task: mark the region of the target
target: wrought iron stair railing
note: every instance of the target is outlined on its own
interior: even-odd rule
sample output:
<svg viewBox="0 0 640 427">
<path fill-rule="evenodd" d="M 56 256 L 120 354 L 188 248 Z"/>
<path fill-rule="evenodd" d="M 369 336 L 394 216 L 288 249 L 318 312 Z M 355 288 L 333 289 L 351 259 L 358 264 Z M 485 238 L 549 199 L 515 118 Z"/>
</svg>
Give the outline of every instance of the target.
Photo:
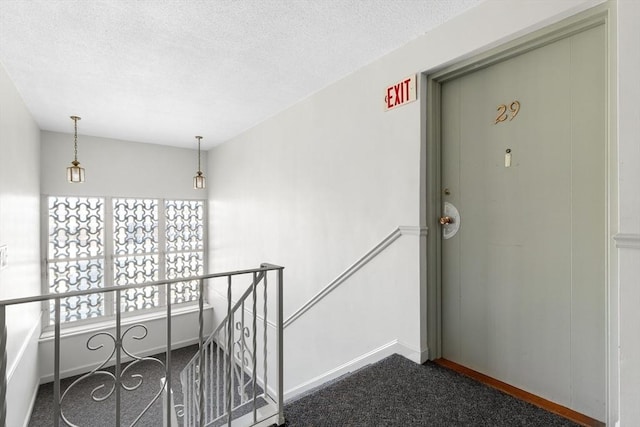
<svg viewBox="0 0 640 427">
<path fill-rule="evenodd" d="M 240 297 L 233 304 L 231 279 L 227 284 L 227 315 L 203 344 L 181 373 L 181 381 L 184 398 L 183 418 L 185 426 L 265 426 L 284 423 L 282 408 L 283 398 L 282 365 L 282 336 L 283 330 L 282 307 L 282 270 L 278 269 L 275 290 L 276 324 L 270 324 L 268 320 L 268 302 L 269 288 L 267 271 L 254 272 L 252 282 Z M 269 371 L 274 372 L 276 378 L 270 379 Z M 275 369 L 270 369 L 270 364 L 275 364 Z"/>
<path fill-rule="evenodd" d="M 135 426 L 158 399 L 162 400 L 164 425 L 175 426 L 176 408 L 173 403 L 171 377 L 172 369 L 171 358 L 172 346 L 171 329 L 173 304 L 170 297 L 170 286 L 178 282 L 197 280 L 199 292 L 198 311 L 199 334 L 198 343 L 198 353 L 191 363 L 190 377 L 183 383 L 185 393 L 184 416 L 177 419 L 179 425 L 261 425 L 265 422 L 280 425 L 284 423 L 283 411 L 282 304 L 283 267 L 263 263 L 259 268 L 154 282 L 146 284 L 136 284 L 4 300 L 0 300 L 0 426 L 6 425 L 7 421 L 7 307 L 23 304 L 53 302 L 54 328 L 54 373 L 52 411 L 53 426 L 78 425 L 65 414 L 64 403 L 71 389 L 85 379 L 99 377 L 104 379 L 102 384 L 92 390 L 89 397 L 93 402 L 114 401 L 113 421 L 117 427 L 123 424 L 122 405 L 123 393 L 137 389 L 146 379 L 130 373 L 131 367 L 137 363 L 148 361 L 160 364 L 165 375 L 159 383 L 159 391 L 137 416 L 125 424 Z M 124 291 L 152 286 L 164 287 L 166 291 L 166 358 L 164 362 L 154 358 L 140 357 L 129 351 L 123 344 L 126 337 L 142 341 L 147 335 L 147 328 L 142 323 L 123 326 L 120 304 L 115 304 L 114 333 L 97 332 L 87 340 L 86 347 L 90 351 L 102 348 L 104 344 L 97 344 L 93 341 L 99 336 L 106 337 L 113 345 L 110 355 L 89 372 L 81 376 L 65 388 L 61 388 L 61 303 L 65 298 L 78 297 L 102 293 L 115 293 L 114 301 L 120 301 Z M 226 368 L 234 371 L 225 377 L 229 379 L 226 390 L 239 384 L 232 375 L 244 379 L 246 374 L 258 373 L 257 360 L 257 287 L 261 281 L 263 285 L 264 341 L 260 344 L 264 350 L 263 370 L 261 380 L 252 379 L 252 397 L 257 396 L 267 402 L 264 406 L 254 405 L 250 420 L 246 417 L 235 417 L 237 398 L 231 397 L 231 410 L 216 412 L 216 419 L 206 424 L 205 404 L 212 395 L 211 382 L 205 377 L 207 362 L 203 365 L 206 369 L 199 370 L 200 361 L 207 357 L 212 360 L 214 348 L 227 363 Z M 229 300 L 226 319 L 211 337 L 204 339 L 204 307 L 205 281 L 227 279 Z M 235 343 L 233 326 L 236 312 L 242 309 L 240 333 L 245 334 L 244 318 L 245 302 L 251 294 L 253 299 L 253 318 L 250 323 L 253 332 L 252 345 L 248 360 L 253 360 L 249 368 L 244 363 L 236 364 L 233 352 Z M 269 273 L 276 274 L 274 311 L 276 320 L 272 338 L 267 342 L 267 277 Z M 231 287 L 233 278 L 248 275 L 253 278 L 252 284 L 235 306 L 231 307 Z M 274 380 L 267 384 L 267 370 L 268 356 L 273 363 Z M 91 419 L 84 419 L 81 425 L 92 425 Z M 221 337 L 226 337 L 226 341 L 215 347 Z M 242 353 L 249 349 L 245 339 Z M 124 357 L 132 361 L 127 365 L 123 362 Z M 249 402 L 247 393 L 243 406 Z M 109 365 L 114 365 L 112 370 L 104 368 Z"/>
</svg>

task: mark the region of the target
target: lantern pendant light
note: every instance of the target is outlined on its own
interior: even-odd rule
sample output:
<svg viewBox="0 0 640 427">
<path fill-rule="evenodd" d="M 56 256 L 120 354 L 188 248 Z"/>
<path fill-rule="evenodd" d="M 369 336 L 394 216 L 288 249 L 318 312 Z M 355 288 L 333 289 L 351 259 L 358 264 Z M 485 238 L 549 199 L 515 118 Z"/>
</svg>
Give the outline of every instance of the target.
<svg viewBox="0 0 640 427">
<path fill-rule="evenodd" d="M 206 189 L 206 180 L 201 170 L 201 142 L 202 136 L 197 136 L 195 137 L 198 141 L 198 169 L 196 174 L 193 179 L 194 189 Z"/>
<path fill-rule="evenodd" d="M 67 167 L 67 178 L 68 182 L 73 183 L 81 183 L 85 181 L 85 172 L 84 168 L 80 167 L 80 164 L 77 159 L 77 121 L 81 119 L 80 117 L 76 116 L 69 116 L 74 122 L 74 160 L 71 162 L 72 166 Z"/>
</svg>

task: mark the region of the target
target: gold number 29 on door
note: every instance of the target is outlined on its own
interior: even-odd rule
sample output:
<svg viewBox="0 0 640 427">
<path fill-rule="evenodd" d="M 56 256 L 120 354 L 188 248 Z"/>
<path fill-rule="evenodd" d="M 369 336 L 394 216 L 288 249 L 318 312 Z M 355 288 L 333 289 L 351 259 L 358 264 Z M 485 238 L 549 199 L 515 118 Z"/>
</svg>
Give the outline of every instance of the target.
<svg viewBox="0 0 640 427">
<path fill-rule="evenodd" d="M 502 104 L 497 107 L 498 114 L 495 119 L 494 124 L 498 124 L 498 123 L 506 121 L 507 119 L 512 120 L 518 115 L 520 109 L 520 105 L 519 101 L 515 100 L 509 106 Z M 511 115 L 508 114 L 511 113 Z"/>
</svg>

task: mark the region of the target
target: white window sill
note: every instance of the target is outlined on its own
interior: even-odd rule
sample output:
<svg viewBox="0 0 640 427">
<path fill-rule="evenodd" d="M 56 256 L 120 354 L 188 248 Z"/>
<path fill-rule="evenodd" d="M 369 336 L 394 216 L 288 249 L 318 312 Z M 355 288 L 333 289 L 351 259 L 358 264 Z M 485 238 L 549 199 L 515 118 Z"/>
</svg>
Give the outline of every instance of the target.
<svg viewBox="0 0 640 427">
<path fill-rule="evenodd" d="M 71 337 L 104 330 L 115 329 L 115 315 L 101 320 L 85 321 L 78 321 L 79 324 L 66 325 L 62 324 L 60 333 L 61 337 Z M 166 318 L 166 309 L 164 310 L 155 310 L 151 312 L 122 317 L 121 322 L 121 326 L 125 327 L 140 323 Z M 199 312 L 198 304 L 190 304 L 182 307 L 172 307 L 172 317 L 181 316 Z M 48 325 L 43 331 L 40 336 L 39 342 L 46 342 L 54 340 L 55 333 L 53 325 Z M 204 304 L 204 311 L 212 310 L 212 305 Z"/>
</svg>

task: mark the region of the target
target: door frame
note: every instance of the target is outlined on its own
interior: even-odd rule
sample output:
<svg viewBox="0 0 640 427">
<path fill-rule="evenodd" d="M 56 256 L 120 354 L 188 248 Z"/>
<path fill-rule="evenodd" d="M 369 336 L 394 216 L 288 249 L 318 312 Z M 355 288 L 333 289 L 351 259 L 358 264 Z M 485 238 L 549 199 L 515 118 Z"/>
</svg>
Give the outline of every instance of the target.
<svg viewBox="0 0 640 427">
<path fill-rule="evenodd" d="M 430 231 L 421 245 L 421 262 L 420 273 L 422 296 L 421 318 L 423 323 L 421 340 L 428 350 L 428 359 L 433 360 L 442 356 L 442 255 L 441 251 L 442 237 L 439 219 L 443 202 L 441 192 L 441 86 L 446 82 L 471 73 L 597 26 L 604 25 L 606 41 L 606 78 L 605 85 L 607 102 L 605 115 L 606 137 L 606 204 L 605 208 L 606 234 L 606 247 L 605 274 L 606 280 L 605 307 L 606 346 L 605 350 L 607 424 L 613 425 L 618 418 L 618 291 L 617 252 L 614 239 L 618 229 L 617 158 L 616 41 L 615 12 L 615 2 L 610 1 L 476 55 L 445 67 L 427 71 L 421 74 L 421 156 L 420 160 L 421 186 L 420 208 L 422 219 Z"/>
</svg>

